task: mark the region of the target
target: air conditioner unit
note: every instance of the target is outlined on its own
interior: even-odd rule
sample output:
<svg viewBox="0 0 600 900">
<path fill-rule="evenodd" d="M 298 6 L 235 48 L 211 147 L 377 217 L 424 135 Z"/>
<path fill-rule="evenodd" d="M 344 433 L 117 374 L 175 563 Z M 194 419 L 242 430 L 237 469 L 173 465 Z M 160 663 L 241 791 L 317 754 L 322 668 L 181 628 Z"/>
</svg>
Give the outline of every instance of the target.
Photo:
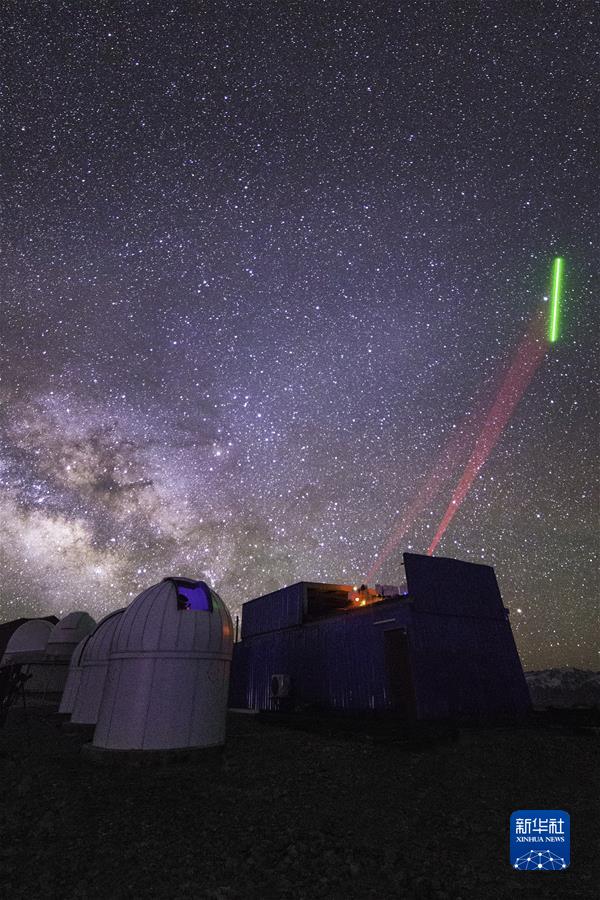
<svg viewBox="0 0 600 900">
<path fill-rule="evenodd" d="M 276 698 L 285 698 L 289 696 L 291 688 L 291 679 L 289 675 L 285 674 L 273 674 L 271 677 L 271 697 Z"/>
</svg>

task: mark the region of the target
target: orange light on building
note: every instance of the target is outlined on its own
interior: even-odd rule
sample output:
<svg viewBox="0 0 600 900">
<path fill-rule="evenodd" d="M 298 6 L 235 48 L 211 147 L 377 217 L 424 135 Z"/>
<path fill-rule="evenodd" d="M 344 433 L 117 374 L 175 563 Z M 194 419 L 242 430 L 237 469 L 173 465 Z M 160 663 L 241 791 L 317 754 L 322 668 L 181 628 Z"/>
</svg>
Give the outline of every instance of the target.
<svg viewBox="0 0 600 900">
<path fill-rule="evenodd" d="M 375 589 L 363 584 L 359 587 L 355 585 L 350 593 L 349 591 L 349 600 L 352 604 L 363 607 L 379 601 L 383 599 Z"/>
</svg>

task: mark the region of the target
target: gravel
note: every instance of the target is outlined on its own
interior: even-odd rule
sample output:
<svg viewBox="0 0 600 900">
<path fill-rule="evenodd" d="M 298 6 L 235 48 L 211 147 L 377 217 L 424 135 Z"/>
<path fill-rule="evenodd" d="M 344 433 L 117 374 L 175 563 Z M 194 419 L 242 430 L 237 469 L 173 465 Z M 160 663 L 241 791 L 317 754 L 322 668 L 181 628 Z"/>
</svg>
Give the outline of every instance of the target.
<svg viewBox="0 0 600 900">
<path fill-rule="evenodd" d="M 12 710 L 0 737 L 0 896 L 10 898 L 210 898 L 214 900 L 315 900 L 319 898 L 422 898 L 426 900 L 477 900 L 506 897 L 595 898 L 600 897 L 598 857 L 598 735 L 539 720 L 526 726 L 462 729 L 454 740 L 411 742 L 377 740 L 365 733 L 315 730 L 308 732 L 261 722 L 255 716 L 230 714 L 226 747 L 220 761 L 195 759 L 152 766 L 107 768 L 95 766 L 80 753 L 89 735 L 67 729 L 49 709 L 30 709 L 27 724 L 20 709 Z M 508 822 L 511 811 L 521 808 L 564 808 L 572 814 L 572 866 L 558 873 L 514 872 L 508 862 Z"/>
</svg>

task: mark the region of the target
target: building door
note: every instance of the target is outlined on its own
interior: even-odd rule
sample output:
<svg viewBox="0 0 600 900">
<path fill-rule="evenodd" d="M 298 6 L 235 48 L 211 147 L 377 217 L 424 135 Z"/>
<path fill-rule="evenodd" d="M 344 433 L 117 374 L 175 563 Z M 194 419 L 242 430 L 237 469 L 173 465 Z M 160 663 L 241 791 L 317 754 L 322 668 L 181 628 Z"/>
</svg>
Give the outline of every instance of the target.
<svg viewBox="0 0 600 900">
<path fill-rule="evenodd" d="M 384 631 L 384 648 L 387 677 L 388 696 L 391 702 L 391 707 L 405 719 L 416 719 L 416 706 L 410 658 L 410 648 L 408 635 L 405 629 L 393 629 Z"/>
</svg>

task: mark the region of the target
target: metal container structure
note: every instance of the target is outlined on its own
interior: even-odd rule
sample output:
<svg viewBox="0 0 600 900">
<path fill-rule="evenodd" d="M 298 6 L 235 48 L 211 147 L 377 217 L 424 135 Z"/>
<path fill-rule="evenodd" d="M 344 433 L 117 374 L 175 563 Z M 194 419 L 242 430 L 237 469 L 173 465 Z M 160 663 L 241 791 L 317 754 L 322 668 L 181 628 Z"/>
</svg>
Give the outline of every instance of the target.
<svg viewBox="0 0 600 900">
<path fill-rule="evenodd" d="M 179 578 L 169 578 L 141 593 L 121 615 L 113 637 L 106 680 L 92 747 L 110 751 L 149 750 L 171 750 L 217 746 L 224 742 L 229 676 L 233 642 L 233 629 L 229 613 L 220 597 L 203 582 Z"/>
<path fill-rule="evenodd" d="M 350 712 L 386 711 L 407 719 L 479 718 L 523 715 L 531 704 L 523 672 L 493 569 L 487 566 L 408 553 L 404 555 L 408 592 L 404 597 L 373 597 L 364 590 L 365 606 L 351 603 L 359 596 L 345 585 L 319 585 L 303 582 L 243 605 L 242 640 L 234 646 L 230 706 L 265 710 L 281 708 L 281 700 L 273 689 L 272 676 L 287 676 L 289 706 L 306 706 Z M 300 623 L 291 615 L 277 616 L 273 598 L 287 591 L 291 595 L 283 603 L 285 610 L 302 610 Z M 245 626 L 246 606 L 252 609 L 249 627 Z M 265 614 L 261 621 L 260 609 L 264 598 Z M 289 624 L 272 627 L 287 618 Z"/>
<path fill-rule="evenodd" d="M 102 619 L 88 639 L 82 651 L 80 662 L 80 679 L 72 709 L 71 722 L 75 724 L 95 725 L 97 721 L 105 683 L 113 637 L 124 610 L 120 609 L 109 614 Z"/>
<path fill-rule="evenodd" d="M 258 634 L 271 632 L 301 624 L 305 615 L 306 601 L 306 591 L 304 583 L 298 583 L 245 603 L 241 634 L 242 639 Z"/>
</svg>

